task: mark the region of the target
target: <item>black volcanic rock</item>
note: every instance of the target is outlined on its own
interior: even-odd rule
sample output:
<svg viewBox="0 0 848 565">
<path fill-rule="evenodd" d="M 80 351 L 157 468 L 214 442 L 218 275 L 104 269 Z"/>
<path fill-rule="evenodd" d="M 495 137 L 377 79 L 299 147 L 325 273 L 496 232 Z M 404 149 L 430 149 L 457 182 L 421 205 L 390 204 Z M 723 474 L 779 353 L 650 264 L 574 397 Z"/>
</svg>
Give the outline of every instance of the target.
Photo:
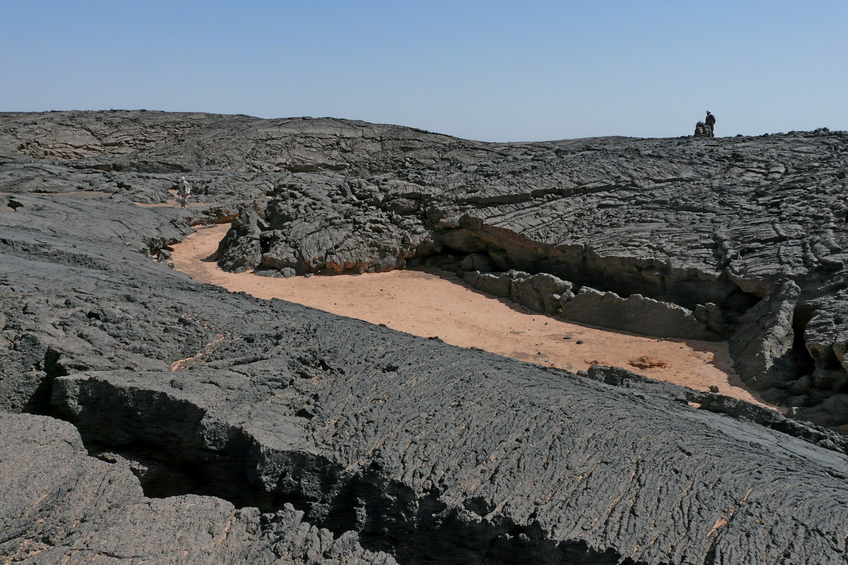
<svg viewBox="0 0 848 565">
<path fill-rule="evenodd" d="M 415 337 L 276 300 L 263 301 L 197 283 L 167 267 L 167 248 L 198 224 L 239 218 L 219 253 L 232 268 L 318 272 L 377 270 L 428 261 L 456 269 L 547 313 L 592 291 L 656 312 L 677 312 L 741 344 L 737 361 L 768 372 L 767 337 L 795 356 L 794 375 L 770 381 L 798 414 L 835 426 L 844 423 L 845 284 L 842 263 L 847 209 L 843 201 L 846 136 L 819 132 L 750 138 L 643 140 L 612 138 L 528 144 L 484 144 L 403 128 L 326 119 L 260 120 L 248 117 L 144 112 L 0 114 L 0 409 L 0 557 L 30 563 L 157 560 L 203 562 L 383 562 L 418 563 L 844 563 L 848 530 L 848 444 L 844 436 L 740 401 L 652 381 L 615 368 L 593 367 L 586 375 L 558 371 Z M 177 172 L 197 187 L 189 208 L 138 206 L 168 202 Z M 760 327 L 759 311 L 773 312 L 776 322 Z"/>
<path fill-rule="evenodd" d="M 793 281 L 786 281 L 772 291 L 758 303 L 743 315 L 736 333 L 730 340 L 731 355 L 737 360 L 736 369 L 741 378 L 754 389 L 763 390 L 784 387 L 786 382 L 798 378 L 798 360 L 794 345 L 793 315 L 801 290 Z"/>
<path fill-rule="evenodd" d="M 365 143 L 358 167 L 352 157 L 319 171 L 294 173 L 278 184 L 264 210 L 266 229 L 255 224 L 244 237 L 233 234 L 222 246 L 222 265 L 299 274 L 380 271 L 428 262 L 479 272 L 472 262 L 462 267 L 464 257 L 475 257 L 496 275 L 511 270 L 552 276 L 572 285 L 577 301 L 558 301 L 555 291 L 517 301 L 535 309 L 585 323 L 664 337 L 719 340 L 735 333 L 745 312 L 787 279 L 801 288 L 790 322 L 799 338 L 793 343 L 796 371 L 789 381 L 814 373 L 812 388 L 830 394 L 841 394 L 848 331 L 845 290 L 848 205 L 845 200 L 848 136 L 828 131 L 717 139 L 637 139 L 611 138 L 523 144 L 487 144 L 421 134 L 432 144 L 428 159 L 395 128 L 386 125 L 383 130 L 380 151 Z M 335 122 L 335 130 L 322 120 L 278 124 L 279 129 L 308 144 L 329 131 L 340 140 L 359 139 L 364 126 L 357 122 Z M 774 398 L 805 405 L 805 417 L 833 425 L 833 418 L 807 409 L 823 400 L 811 394 L 792 399 L 776 380 Z M 457 262 L 433 260 L 440 253 L 450 255 Z M 476 276 L 475 281 L 490 287 L 487 276 Z"/>
<path fill-rule="evenodd" d="M 579 562 L 598 563 L 598 547 L 644 547 L 626 554 L 645 562 L 657 562 L 670 553 L 676 563 L 702 563 L 712 554 L 726 560 L 745 546 L 745 560 L 824 558 L 827 538 L 843 536 L 848 503 L 846 458 L 776 432 L 687 407 L 658 394 L 651 400 L 565 373 L 547 371 L 480 352 L 474 354 L 423 339 L 411 344 L 406 336 L 328 317 L 307 332 L 283 331 L 283 344 L 270 341 L 258 359 L 235 359 L 230 371 L 199 366 L 193 370 L 151 373 L 120 371 L 78 374 L 56 379 L 53 401 L 61 414 L 77 425 L 89 444 L 133 458 L 134 442 L 147 447 L 146 455 L 181 472 L 191 468 L 195 491 L 236 500 L 237 504 L 272 508 L 276 500 L 300 500 L 311 520 L 337 531 L 357 528 L 365 544 L 396 551 L 401 562 L 436 557 L 452 562 L 511 562 L 522 555 L 548 563 L 583 554 Z M 799 523 L 805 524 L 806 549 L 770 549 L 771 540 L 791 540 Z M 792 505 L 794 520 L 784 521 L 779 508 Z M 786 475 L 784 454 L 792 454 L 793 471 Z M 509 531 L 524 533 L 514 542 L 503 536 Z M 690 517 L 685 522 L 674 518 L 683 508 Z M 362 332 L 371 339 L 344 339 Z"/>
<path fill-rule="evenodd" d="M 232 272 L 242 272 L 248 269 L 252 270 L 261 260 L 260 228 L 261 220 L 251 206 L 243 205 L 238 208 L 238 215 L 233 219 L 230 229 L 225 237 L 220 243 L 216 253 L 218 264 L 223 268 Z"/>
<path fill-rule="evenodd" d="M 236 509 L 232 504 L 219 498 L 188 495 L 156 499 L 146 498 L 127 462 L 111 464 L 88 456 L 77 431 L 67 423 L 41 416 L 0 414 L 0 442 L 3 446 L 3 455 L 0 459 L 0 486 L 4 495 L 0 501 L 0 555 L 5 562 L 41 564 L 68 563 L 243 563 L 266 564 L 295 563 L 364 563 L 385 564 L 396 563 L 390 556 L 363 550 L 353 532 L 336 539 L 331 532 L 303 523 L 303 514 L 287 504 L 274 514 L 262 514 L 255 508 Z"/>
</svg>

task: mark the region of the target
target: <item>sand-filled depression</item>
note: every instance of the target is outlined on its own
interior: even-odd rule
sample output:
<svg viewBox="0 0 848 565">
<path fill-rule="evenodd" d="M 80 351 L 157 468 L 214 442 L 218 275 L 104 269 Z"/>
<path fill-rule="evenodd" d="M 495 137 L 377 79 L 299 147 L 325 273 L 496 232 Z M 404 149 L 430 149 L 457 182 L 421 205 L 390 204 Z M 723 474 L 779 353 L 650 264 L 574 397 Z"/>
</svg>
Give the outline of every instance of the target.
<svg viewBox="0 0 848 565">
<path fill-rule="evenodd" d="M 534 363 L 574 371 L 583 370 L 594 364 L 617 366 L 651 378 L 667 381 L 702 391 L 716 385 L 722 394 L 761 404 L 752 394 L 740 386 L 741 382 L 733 371 L 726 343 L 646 337 L 565 322 L 471 289 L 450 273 L 433 270 L 402 270 L 375 274 L 273 278 L 248 273 L 231 273 L 221 270 L 212 258 L 218 245 L 229 225 L 202 227 L 173 248 L 172 260 L 175 268 L 200 282 L 209 283 L 264 299 L 276 298 L 308 306 L 338 315 L 356 318 L 422 337 L 438 337 L 447 343 L 462 347 L 472 347 Z"/>
</svg>

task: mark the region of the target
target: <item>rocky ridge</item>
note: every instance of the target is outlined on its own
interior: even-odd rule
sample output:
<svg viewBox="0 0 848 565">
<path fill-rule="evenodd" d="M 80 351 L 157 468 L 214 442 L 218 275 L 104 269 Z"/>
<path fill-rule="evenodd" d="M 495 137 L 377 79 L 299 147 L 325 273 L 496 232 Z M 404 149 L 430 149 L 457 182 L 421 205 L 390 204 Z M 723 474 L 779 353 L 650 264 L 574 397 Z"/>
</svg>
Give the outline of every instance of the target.
<svg viewBox="0 0 848 565">
<path fill-rule="evenodd" d="M 213 561 L 223 555 L 255 562 L 358 562 L 737 563 L 741 562 L 842 563 L 845 555 L 848 461 L 844 436 L 716 395 L 648 381 L 619 369 L 597 367 L 579 376 L 458 348 L 277 301 L 264 302 L 196 283 L 167 267 L 167 246 L 190 232 L 190 224 L 237 219 L 220 255 L 269 275 L 377 270 L 424 262 L 461 270 L 466 279 L 551 314 L 602 315 L 613 321 L 635 311 L 650 319 L 733 337 L 751 375 L 768 374 L 768 390 L 818 406 L 817 414 L 840 416 L 842 275 L 844 135 L 825 131 L 758 138 L 649 140 L 605 139 L 526 144 L 484 144 L 403 128 L 326 119 L 260 120 L 246 117 L 146 112 L 0 114 L 0 293 L 2 434 L 2 491 L 17 494 L 0 502 L 0 556 L 22 562 Z M 138 207 L 168 201 L 177 171 L 196 186 L 194 208 Z M 22 412 L 48 414 L 69 424 Z"/>
<path fill-rule="evenodd" d="M 785 281 L 793 281 L 801 291 L 791 308 L 792 314 L 780 319 L 793 351 L 780 362 L 780 377 L 764 379 L 762 371 L 775 372 L 769 352 L 748 353 L 767 357 L 758 368 L 737 358 L 739 375 L 769 401 L 786 406 L 799 417 L 833 427 L 848 423 L 846 257 L 848 206 L 846 199 L 846 134 L 826 131 L 717 139 L 591 139 L 538 143 L 486 144 L 397 127 L 327 119 L 259 121 L 233 116 L 224 127 L 207 115 L 187 120 L 179 154 L 164 143 L 93 164 L 125 171 L 142 170 L 169 150 L 182 169 L 201 172 L 194 180 L 221 202 L 234 195 L 230 183 L 240 182 L 249 203 L 218 251 L 223 268 L 277 276 L 381 271 L 427 263 L 459 271 L 468 284 L 543 312 L 592 325 L 682 339 L 727 339 L 743 328 L 742 315 Z M 210 130 L 228 146 L 223 156 L 208 150 Z M 209 158 L 227 165 L 227 173 L 209 169 Z M 242 172 L 242 177 L 222 181 L 231 168 Z M 533 289 L 542 276 L 549 288 Z"/>
</svg>

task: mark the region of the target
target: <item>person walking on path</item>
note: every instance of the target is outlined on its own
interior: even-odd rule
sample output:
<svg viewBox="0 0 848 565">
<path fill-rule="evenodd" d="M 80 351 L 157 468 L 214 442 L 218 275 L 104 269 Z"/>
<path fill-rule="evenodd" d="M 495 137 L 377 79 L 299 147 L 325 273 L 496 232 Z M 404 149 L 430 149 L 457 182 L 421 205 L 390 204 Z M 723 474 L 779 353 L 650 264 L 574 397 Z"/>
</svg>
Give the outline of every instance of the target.
<svg viewBox="0 0 848 565">
<path fill-rule="evenodd" d="M 187 204 L 187 199 L 191 192 L 191 188 L 189 183 L 184 177 L 180 177 L 178 184 L 177 199 L 181 207 L 185 208 Z"/>
<path fill-rule="evenodd" d="M 706 116 L 705 123 L 708 129 L 708 137 L 714 137 L 714 127 L 716 120 L 715 116 L 709 111 L 706 111 Z"/>
</svg>

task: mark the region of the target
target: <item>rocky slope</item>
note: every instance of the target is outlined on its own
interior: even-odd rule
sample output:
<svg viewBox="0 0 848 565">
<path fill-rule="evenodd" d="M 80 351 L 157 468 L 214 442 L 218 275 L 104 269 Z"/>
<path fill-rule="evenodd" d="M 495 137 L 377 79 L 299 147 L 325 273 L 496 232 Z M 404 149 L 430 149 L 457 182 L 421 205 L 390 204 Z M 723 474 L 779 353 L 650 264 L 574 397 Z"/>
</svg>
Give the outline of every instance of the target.
<svg viewBox="0 0 848 565">
<path fill-rule="evenodd" d="M 199 223 L 237 219 L 220 252 L 225 265 L 276 275 L 389 269 L 425 261 L 462 271 L 467 281 L 554 315 L 730 338 L 741 370 L 751 383 L 829 426 L 844 423 L 844 353 L 845 135 L 823 131 L 756 138 L 647 140 L 603 139 L 527 144 L 484 144 L 398 127 L 325 119 L 260 120 L 246 117 L 146 112 L 0 114 L 0 409 L 0 491 L 15 494 L 0 501 L 0 557 L 14 562 L 220 562 L 221 557 L 252 562 L 549 563 L 842 563 L 848 548 L 848 442 L 839 434 L 729 399 L 653 382 L 611 367 L 576 375 L 461 349 L 278 301 L 265 302 L 196 283 L 167 267 L 167 247 Z M 195 184 L 194 208 L 138 207 L 168 200 L 178 173 Z"/>
<path fill-rule="evenodd" d="M 392 269 L 427 261 L 463 271 L 466 282 L 483 290 L 574 321 L 664 337 L 758 342 L 757 331 L 742 322 L 745 312 L 789 280 L 801 289 L 784 305 L 789 314 L 779 319 L 785 347 L 738 353 L 740 376 L 771 401 L 788 406 L 800 417 L 833 427 L 848 423 L 847 294 L 848 202 L 845 198 L 848 135 L 823 131 L 759 138 L 638 140 L 604 139 L 532 144 L 488 145 L 443 142 L 427 160 L 398 146 L 404 162 L 387 171 L 337 171 L 295 175 L 279 185 L 256 216 L 246 214 L 221 247 L 220 265 L 233 270 L 258 269 L 269 274 L 334 273 Z M 764 358 L 757 368 L 743 360 L 753 354 Z"/>
</svg>

